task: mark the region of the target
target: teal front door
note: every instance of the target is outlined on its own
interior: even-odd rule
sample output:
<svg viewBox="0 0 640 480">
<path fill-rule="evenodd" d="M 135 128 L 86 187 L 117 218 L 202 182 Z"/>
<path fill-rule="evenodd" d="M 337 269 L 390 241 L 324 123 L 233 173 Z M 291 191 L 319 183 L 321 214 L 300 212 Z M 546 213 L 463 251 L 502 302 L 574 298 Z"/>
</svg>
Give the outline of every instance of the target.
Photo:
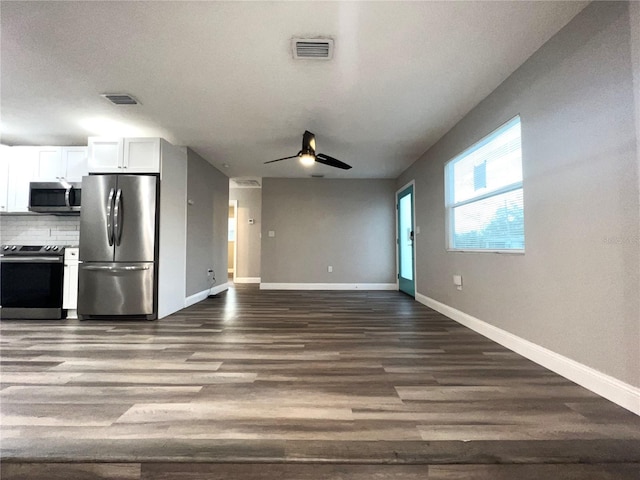
<svg viewBox="0 0 640 480">
<path fill-rule="evenodd" d="M 397 219 L 398 270 L 399 290 L 411 296 L 415 297 L 414 238 L 414 229 L 413 220 L 414 216 L 413 185 L 410 185 L 397 194 L 397 208 L 398 212 Z"/>
</svg>

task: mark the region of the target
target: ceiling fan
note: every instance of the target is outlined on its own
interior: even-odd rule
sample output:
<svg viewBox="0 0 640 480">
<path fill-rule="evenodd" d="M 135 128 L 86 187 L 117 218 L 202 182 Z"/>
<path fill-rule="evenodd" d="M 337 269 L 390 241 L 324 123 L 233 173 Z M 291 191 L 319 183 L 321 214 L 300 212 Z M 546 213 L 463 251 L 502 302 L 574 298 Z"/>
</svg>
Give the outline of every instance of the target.
<svg viewBox="0 0 640 480">
<path fill-rule="evenodd" d="M 272 163 L 293 158 L 299 158 L 302 164 L 306 166 L 311 166 L 315 162 L 333 167 L 347 170 L 352 168 L 351 166 L 341 161 L 327 155 L 320 153 L 316 154 L 315 147 L 315 135 L 309 131 L 305 131 L 303 136 L 302 145 L 302 149 L 295 155 L 281 158 L 265 162 L 265 164 Z"/>
</svg>

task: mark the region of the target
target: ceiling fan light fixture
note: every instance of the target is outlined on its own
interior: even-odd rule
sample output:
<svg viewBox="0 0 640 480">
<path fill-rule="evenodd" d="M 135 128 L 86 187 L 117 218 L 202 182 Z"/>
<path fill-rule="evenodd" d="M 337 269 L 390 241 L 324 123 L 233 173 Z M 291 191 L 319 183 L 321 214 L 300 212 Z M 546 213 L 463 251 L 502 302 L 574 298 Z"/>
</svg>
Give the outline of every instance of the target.
<svg viewBox="0 0 640 480">
<path fill-rule="evenodd" d="M 315 155 L 308 153 L 304 153 L 300 155 L 300 160 L 301 164 L 308 167 L 308 166 L 312 166 L 315 162 Z"/>
</svg>

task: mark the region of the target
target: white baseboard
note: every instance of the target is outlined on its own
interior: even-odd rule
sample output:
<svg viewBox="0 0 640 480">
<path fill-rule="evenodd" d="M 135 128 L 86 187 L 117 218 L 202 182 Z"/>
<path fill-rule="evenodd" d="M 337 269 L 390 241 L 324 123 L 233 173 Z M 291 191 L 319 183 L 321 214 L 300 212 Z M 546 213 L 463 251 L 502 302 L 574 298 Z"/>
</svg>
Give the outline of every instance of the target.
<svg viewBox="0 0 640 480">
<path fill-rule="evenodd" d="M 397 287 L 395 283 L 260 283 L 260 290 L 397 290 Z"/>
<path fill-rule="evenodd" d="M 523 356 L 609 400 L 640 416 L 640 389 L 562 355 L 540 346 L 485 322 L 454 308 L 421 294 L 416 293 L 415 297 L 417 301 Z"/>
<path fill-rule="evenodd" d="M 188 307 L 203 300 L 208 297 L 209 291 L 207 290 L 197 293 L 185 298 L 185 307 Z"/>
<path fill-rule="evenodd" d="M 215 295 L 229 289 L 230 285 L 229 282 L 227 282 L 213 287 L 209 290 L 207 292 L 207 296 L 214 295 Z"/>
<path fill-rule="evenodd" d="M 229 288 L 229 283 L 226 283 L 215 286 L 209 290 L 205 290 L 197 293 L 185 298 L 185 307 L 187 307 L 197 303 L 205 299 L 210 295 L 214 295 L 219 293 Z"/>
<path fill-rule="evenodd" d="M 260 283 L 260 277 L 237 277 L 234 279 L 234 283 L 249 284 Z"/>
</svg>

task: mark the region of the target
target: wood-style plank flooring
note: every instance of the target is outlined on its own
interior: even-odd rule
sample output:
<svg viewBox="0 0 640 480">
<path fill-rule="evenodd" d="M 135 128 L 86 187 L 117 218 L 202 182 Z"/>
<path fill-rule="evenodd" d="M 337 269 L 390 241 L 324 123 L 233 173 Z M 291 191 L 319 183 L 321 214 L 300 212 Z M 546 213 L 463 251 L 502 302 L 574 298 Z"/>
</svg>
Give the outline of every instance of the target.
<svg viewBox="0 0 640 480">
<path fill-rule="evenodd" d="M 207 478 L 354 479 L 497 479 L 501 478 L 640 479 L 640 418 L 485 338 L 397 292 L 324 292 L 260 291 L 254 285 L 237 287 L 156 322 L 98 321 L 0 321 L 2 370 L 0 387 L 2 479 L 49 478 L 203 479 Z"/>
</svg>

